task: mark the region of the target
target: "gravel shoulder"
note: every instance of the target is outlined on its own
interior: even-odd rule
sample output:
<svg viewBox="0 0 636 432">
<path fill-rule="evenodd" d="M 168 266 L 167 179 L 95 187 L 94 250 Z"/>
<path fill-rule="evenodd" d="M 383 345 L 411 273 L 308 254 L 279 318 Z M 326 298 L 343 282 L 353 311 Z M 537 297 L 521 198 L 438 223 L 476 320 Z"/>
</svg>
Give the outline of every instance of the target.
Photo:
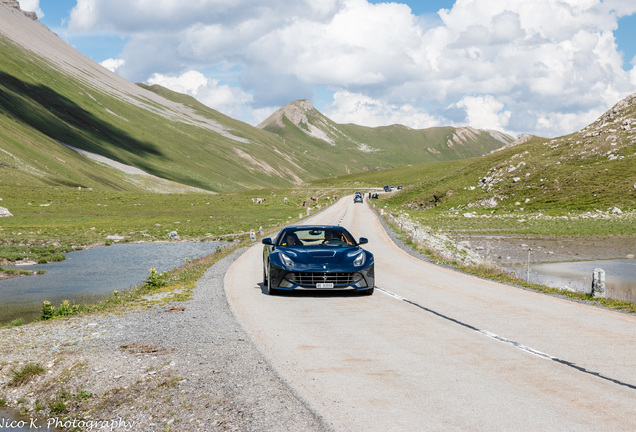
<svg viewBox="0 0 636 432">
<path fill-rule="evenodd" d="M 27 420 L 36 419 L 38 425 L 46 426 L 49 419 L 56 419 L 71 427 L 80 425 L 82 431 L 102 424 L 88 422 L 118 422 L 112 430 L 174 431 L 226 430 L 249 431 L 326 431 L 330 429 L 278 376 L 251 342 L 232 314 L 225 296 L 222 279 L 230 265 L 245 249 L 234 252 L 211 267 L 198 282 L 192 300 L 173 304 L 155 303 L 151 297 L 133 310 L 95 314 L 32 324 L 0 330 L 0 399 L 4 399 L 8 407 L 21 410 Z M 6 386 L 14 371 L 31 362 L 40 363 L 47 372 L 18 387 Z"/>
</svg>

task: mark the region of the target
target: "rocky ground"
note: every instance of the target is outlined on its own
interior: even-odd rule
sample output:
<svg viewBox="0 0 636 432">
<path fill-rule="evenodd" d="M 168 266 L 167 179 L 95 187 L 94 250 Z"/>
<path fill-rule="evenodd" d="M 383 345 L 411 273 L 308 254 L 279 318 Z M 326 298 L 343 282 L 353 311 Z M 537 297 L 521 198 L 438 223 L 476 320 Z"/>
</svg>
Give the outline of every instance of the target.
<svg viewBox="0 0 636 432">
<path fill-rule="evenodd" d="M 223 290 L 223 277 L 230 264 L 244 250 L 239 250 L 211 267 L 199 281 L 192 300 L 173 304 L 155 303 L 153 297 L 132 309 L 36 323 L 0 330 L 0 400 L 23 413 L 28 424 L 32 420 L 42 427 L 56 420 L 70 429 L 86 430 L 106 425 L 111 430 L 156 431 L 226 431 L 325 431 L 330 429 L 278 376 L 248 338 L 232 314 Z M 20 386 L 7 386 L 15 370 L 20 370 L 26 363 L 38 363 L 44 367 L 45 373 Z"/>
<path fill-rule="evenodd" d="M 573 238 L 544 236 L 512 235 L 508 236 L 478 235 L 471 235 L 456 235 L 455 240 L 467 246 L 481 257 L 485 261 L 507 266 L 513 264 L 527 262 L 529 249 L 531 254 L 531 262 L 543 262 L 541 263 L 633 258 L 636 251 L 636 238 L 632 237 Z"/>
</svg>

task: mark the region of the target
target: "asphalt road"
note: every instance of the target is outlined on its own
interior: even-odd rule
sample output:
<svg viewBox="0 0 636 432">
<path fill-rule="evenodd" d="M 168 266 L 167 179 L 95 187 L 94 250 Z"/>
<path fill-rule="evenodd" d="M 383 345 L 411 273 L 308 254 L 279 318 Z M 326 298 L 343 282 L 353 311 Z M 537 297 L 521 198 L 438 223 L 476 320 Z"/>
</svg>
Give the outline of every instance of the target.
<svg viewBox="0 0 636 432">
<path fill-rule="evenodd" d="M 391 241 L 367 204 L 356 204 L 346 197 L 304 223 L 342 224 L 357 237 L 370 238 L 366 248 L 375 254 L 376 290 L 373 296 L 358 296 L 345 293 L 295 293 L 269 297 L 262 293 L 262 245 L 257 244 L 240 257 L 225 275 L 225 289 L 236 317 L 278 372 L 318 414 L 337 431 L 437 431 L 441 430 L 484 431 L 636 431 L 636 317 L 630 316 L 476 278 L 418 260 L 403 252 Z"/>
</svg>

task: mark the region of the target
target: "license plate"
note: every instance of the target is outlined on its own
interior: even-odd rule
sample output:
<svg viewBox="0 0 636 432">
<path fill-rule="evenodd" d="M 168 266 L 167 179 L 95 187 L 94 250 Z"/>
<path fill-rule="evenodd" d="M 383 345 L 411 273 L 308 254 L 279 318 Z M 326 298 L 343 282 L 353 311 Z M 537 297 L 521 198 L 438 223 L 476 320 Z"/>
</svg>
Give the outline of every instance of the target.
<svg viewBox="0 0 636 432">
<path fill-rule="evenodd" d="M 315 287 L 320 289 L 323 288 L 333 288 L 334 286 L 334 284 L 332 283 L 317 283 Z"/>
</svg>

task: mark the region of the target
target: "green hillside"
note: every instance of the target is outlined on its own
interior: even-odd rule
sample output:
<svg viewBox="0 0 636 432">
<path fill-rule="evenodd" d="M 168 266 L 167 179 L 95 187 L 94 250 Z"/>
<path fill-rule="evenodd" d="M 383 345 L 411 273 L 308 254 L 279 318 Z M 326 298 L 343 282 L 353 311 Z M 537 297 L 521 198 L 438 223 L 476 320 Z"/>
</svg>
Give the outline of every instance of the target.
<svg viewBox="0 0 636 432">
<path fill-rule="evenodd" d="M 622 101 L 595 122 L 580 132 L 553 139 L 535 137 L 521 144 L 510 146 L 487 156 L 456 161 L 420 165 L 339 177 L 312 183 L 326 187 L 344 185 L 354 188 L 370 188 L 385 185 L 404 185 L 403 191 L 385 194 L 375 203 L 395 212 L 407 213 L 425 225 L 448 231 L 466 231 L 519 232 L 553 234 L 636 234 L 636 135 L 631 125 L 636 123 L 636 95 Z"/>
<path fill-rule="evenodd" d="M 0 51 L 3 61 L 0 65 L 0 136 L 3 151 L 0 156 L 3 178 L 13 184 L 19 181 L 46 184 L 129 190 L 131 186 L 118 171 L 102 166 L 66 148 L 64 144 L 95 153 L 116 161 L 139 168 L 149 174 L 194 187 L 217 192 L 258 186 L 269 187 L 288 185 L 298 181 L 299 176 L 313 176 L 298 166 L 290 170 L 271 150 L 281 145 L 281 138 L 228 118 L 209 109 L 195 113 L 213 121 L 220 119 L 227 123 L 214 129 L 196 117 L 168 111 L 165 107 L 147 109 L 148 101 L 134 103 L 103 91 L 49 66 L 43 59 L 25 55 L 25 51 L 6 39 L 1 39 Z"/>
</svg>

